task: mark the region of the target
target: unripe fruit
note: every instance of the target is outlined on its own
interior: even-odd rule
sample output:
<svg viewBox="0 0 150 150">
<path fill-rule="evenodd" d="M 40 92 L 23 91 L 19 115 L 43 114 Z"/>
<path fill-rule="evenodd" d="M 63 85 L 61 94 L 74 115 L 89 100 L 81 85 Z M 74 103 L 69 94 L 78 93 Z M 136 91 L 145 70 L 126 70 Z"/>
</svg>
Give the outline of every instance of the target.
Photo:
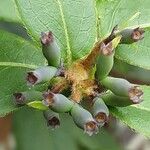
<svg viewBox="0 0 150 150">
<path fill-rule="evenodd" d="M 104 40 L 104 44 L 105 42 L 106 44 L 113 40 L 116 36 L 116 32 L 118 31 L 118 25 L 117 25 L 115 26 L 114 26 L 112 30 L 110 35 Z"/>
<path fill-rule="evenodd" d="M 74 121 L 76 125 L 80 128 L 84 130 L 84 132 L 91 136 L 93 134 L 97 134 L 98 132 L 98 128 L 97 124 L 89 111 L 86 110 L 79 105 L 77 104 L 75 104 L 71 110 L 71 114 Z"/>
<path fill-rule="evenodd" d="M 108 56 L 100 55 L 97 61 L 96 70 L 95 76 L 98 81 L 99 81 L 105 78 L 110 72 L 113 66 L 114 62 L 114 53 Z"/>
<path fill-rule="evenodd" d="M 124 97 L 118 96 L 111 92 L 112 91 L 107 91 L 107 92 L 101 95 L 101 97 L 107 105 L 111 106 L 122 107 L 128 106 L 133 104 L 137 104 L 141 102 L 142 100 L 141 99 L 138 101 L 134 101 L 128 98 L 129 97 Z"/>
<path fill-rule="evenodd" d="M 50 31 L 45 33 L 43 31 L 41 34 L 41 38 L 42 48 L 43 54 L 47 60 L 50 67 L 51 66 L 58 67 L 60 64 L 61 56 L 61 52 L 59 47 L 52 32 Z"/>
<path fill-rule="evenodd" d="M 138 41 L 143 39 L 144 37 L 144 30 L 143 29 L 138 27 L 139 28 L 131 29 L 125 29 L 118 33 L 118 35 L 122 35 L 122 38 L 120 43 L 123 44 L 131 44 Z"/>
<path fill-rule="evenodd" d="M 38 68 L 35 70 L 31 71 L 27 73 L 27 78 L 26 76 L 27 84 L 30 85 L 35 85 L 41 83 L 46 82 L 53 78 L 56 74 L 57 72 L 57 68 L 50 66 L 44 66 L 39 68 Z"/>
<path fill-rule="evenodd" d="M 109 111 L 107 105 L 111 106 L 122 107 L 134 104 L 139 104 L 142 100 L 143 92 L 139 88 L 139 87 L 130 83 L 124 79 L 109 77 L 108 76 L 113 66 L 114 62 L 115 49 L 121 41 L 121 43 L 128 44 L 141 40 L 143 37 L 144 30 L 139 28 L 133 29 L 126 29 L 120 32 L 118 30 L 116 25 L 112 31 L 110 35 L 101 41 L 97 41 L 94 46 L 90 54 L 84 58 L 71 63 L 71 53 L 68 57 L 70 58 L 67 63 L 67 66 L 62 63 L 60 49 L 56 42 L 54 35 L 50 32 L 42 33 L 41 36 L 41 41 L 43 54 L 48 61 L 48 65 L 34 70 L 27 73 L 27 77 L 26 78 L 28 85 L 34 85 L 50 81 L 49 83 L 47 92 L 42 93 L 37 91 L 29 91 L 17 93 L 13 94 L 15 104 L 21 106 L 26 104 L 31 107 L 39 109 L 43 111 L 44 109 L 43 115 L 47 121 L 47 125 L 53 129 L 60 125 L 59 114 L 57 113 L 68 113 L 72 116 L 73 120 L 78 127 L 84 130 L 84 132 L 90 135 L 98 133 L 98 127 L 102 127 L 107 121 L 109 116 Z M 76 103 L 86 99 L 90 101 L 86 102 L 86 106 L 91 112 L 91 113 Z M 103 89 L 102 85 L 110 90 L 104 93 L 100 93 Z M 67 95 L 71 100 L 66 97 L 60 93 Z"/>
<path fill-rule="evenodd" d="M 30 102 L 35 101 L 39 101 L 43 100 L 42 92 L 36 91 L 24 91 L 26 92 L 14 93 L 13 96 L 14 96 L 13 100 L 16 105 L 24 105 Z"/>
<path fill-rule="evenodd" d="M 98 124 L 98 125 L 103 126 L 105 122 L 107 122 L 109 114 L 109 111 L 106 105 L 103 100 L 99 97 L 97 97 L 93 99 L 94 102 L 92 108 L 92 113 L 95 119 Z"/>
<path fill-rule="evenodd" d="M 98 59 L 97 62 L 96 67 L 96 71 L 95 76 L 98 81 L 99 81 L 105 78 L 110 72 L 113 66 L 114 60 L 114 52 L 115 54 L 114 49 L 116 48 L 120 41 L 121 37 L 119 36 L 115 38 L 110 42 L 106 45 L 104 44 L 106 43 L 102 43 L 100 48 L 101 54 Z"/>
<path fill-rule="evenodd" d="M 44 99 L 43 101 L 44 105 L 49 106 L 53 111 L 61 113 L 65 112 L 69 112 L 73 106 L 74 104 L 74 102 L 68 99 L 68 98 L 61 94 L 55 94 L 49 91 L 47 93 L 46 91 L 43 95 L 43 99 Z"/>
<path fill-rule="evenodd" d="M 142 101 L 143 92 L 142 91 L 138 86 L 132 84 L 126 80 L 124 79 L 111 77 L 107 77 L 101 81 L 102 86 L 103 85 L 110 90 L 115 94 L 119 96 L 129 97 L 129 99 L 131 99 L 134 103 Z"/>
<path fill-rule="evenodd" d="M 43 112 L 44 118 L 45 118 L 47 122 L 47 126 L 53 127 L 51 128 L 53 129 L 57 128 L 61 125 L 60 124 L 59 114 L 49 109 L 50 110 L 47 110 Z"/>
</svg>

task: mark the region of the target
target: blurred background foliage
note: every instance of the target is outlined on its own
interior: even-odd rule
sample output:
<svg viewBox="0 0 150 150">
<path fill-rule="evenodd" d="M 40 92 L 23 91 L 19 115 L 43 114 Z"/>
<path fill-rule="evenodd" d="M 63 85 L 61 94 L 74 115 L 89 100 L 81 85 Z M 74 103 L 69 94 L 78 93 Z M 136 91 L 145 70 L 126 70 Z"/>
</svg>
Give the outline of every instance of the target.
<svg viewBox="0 0 150 150">
<path fill-rule="evenodd" d="M 40 111 L 25 107 L 25 108 L 12 114 L 10 118 L 12 118 L 8 122 L 3 120 L 8 120 L 7 116 L 6 118 L 0 119 L 0 150 L 4 150 L 5 144 L 10 144 L 11 149 L 20 150 L 42 150 L 40 149 L 47 150 L 119 150 L 123 149 L 136 150 L 146 150 L 150 149 L 149 141 L 145 139 L 139 135 L 130 130 L 128 127 L 117 121 L 112 117 L 110 117 L 110 121 L 104 128 L 100 130 L 100 133 L 91 137 L 83 133 L 83 131 L 79 129 L 72 123 L 72 119 L 65 114 L 61 116 L 62 123 L 59 129 L 55 130 L 49 130 L 43 117 Z M 12 0 L 0 0 L 0 29 L 16 34 L 22 37 L 27 40 L 31 40 L 27 33 L 25 29 L 20 22 L 16 12 L 17 11 L 14 7 Z M 111 73 L 114 76 L 119 77 L 123 77 L 133 82 L 149 85 L 150 83 L 150 71 L 137 67 L 130 65 L 119 60 L 115 59 L 115 64 L 113 69 Z M 12 124 L 12 129 L 10 133 L 6 133 L 8 136 L 4 140 L 2 137 L 4 130 L 2 124 L 6 125 L 7 124 Z M 4 142 L 8 139 L 15 142 Z M 138 142 L 134 143 L 134 137 Z M 8 137 L 12 136 L 12 138 Z M 132 142 L 134 145 L 133 147 Z"/>
<path fill-rule="evenodd" d="M 48 129 L 45 121 L 41 112 L 40 111 L 36 111 L 28 108 L 26 108 L 16 113 L 14 117 L 14 132 L 18 143 L 17 148 L 23 150 L 31 149 L 34 150 L 39 150 L 43 149 L 46 150 L 50 149 L 55 150 L 85 150 L 83 149 L 92 150 L 119 150 L 119 147 L 113 136 L 108 133 L 108 131 L 102 129 L 99 134 L 95 135 L 91 137 L 83 133 L 83 131 L 77 128 L 73 123 L 71 117 L 68 117 L 68 114 L 65 115 L 65 114 L 61 116 L 61 125 L 59 129 L 53 130 Z"/>
</svg>

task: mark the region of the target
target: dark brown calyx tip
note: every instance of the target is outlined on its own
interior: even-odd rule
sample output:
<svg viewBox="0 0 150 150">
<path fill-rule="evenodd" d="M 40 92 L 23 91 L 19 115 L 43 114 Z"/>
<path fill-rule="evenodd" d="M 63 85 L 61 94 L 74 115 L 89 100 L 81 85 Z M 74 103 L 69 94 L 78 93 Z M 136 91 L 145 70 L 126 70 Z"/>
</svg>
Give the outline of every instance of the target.
<svg viewBox="0 0 150 150">
<path fill-rule="evenodd" d="M 60 66 L 58 68 L 55 76 L 57 76 L 64 77 L 65 75 L 65 69 L 63 61 L 61 59 L 60 64 Z"/>
<path fill-rule="evenodd" d="M 116 36 L 116 32 L 118 31 L 118 25 L 114 26 L 112 30 L 110 35 L 104 40 L 104 43 L 107 44 L 113 40 Z"/>
<path fill-rule="evenodd" d="M 136 42 L 143 39 L 144 37 L 144 31 L 145 33 L 144 29 L 137 27 L 139 28 L 135 28 L 132 33 L 131 35 L 131 39 L 132 38 L 134 42 Z"/>
<path fill-rule="evenodd" d="M 14 96 L 14 100 L 15 104 L 20 105 L 26 104 L 25 103 L 25 96 L 21 93 L 14 93 L 13 96 Z"/>
<path fill-rule="evenodd" d="M 46 91 L 43 95 L 44 98 L 43 103 L 43 104 L 47 106 L 51 106 L 54 102 L 54 93 L 53 93 L 49 91 L 47 93 Z"/>
<path fill-rule="evenodd" d="M 55 116 L 50 118 L 49 119 L 47 123 L 47 125 L 52 127 L 53 128 L 58 128 L 60 125 L 60 120 L 56 117 Z"/>
<path fill-rule="evenodd" d="M 107 117 L 106 113 L 102 112 L 99 112 L 96 116 L 95 114 L 95 119 L 98 124 L 102 124 L 108 121 L 108 117 Z"/>
<path fill-rule="evenodd" d="M 49 32 L 43 32 L 42 31 L 41 36 L 40 40 L 41 38 L 41 43 L 44 45 L 48 45 L 52 42 L 53 42 L 54 39 L 53 34 L 50 30 Z"/>
<path fill-rule="evenodd" d="M 28 72 L 27 75 L 26 79 L 29 85 L 33 85 L 36 84 L 37 80 L 38 82 L 38 77 L 33 73 L 35 72 Z"/>
<path fill-rule="evenodd" d="M 140 86 L 133 86 L 129 91 L 129 98 L 132 100 L 133 104 L 137 104 L 143 101 L 143 91 L 138 87 Z"/>
<path fill-rule="evenodd" d="M 90 121 L 86 123 L 84 127 L 84 132 L 88 134 L 90 136 L 94 134 L 97 134 L 98 132 L 98 127 L 96 122 L 94 121 Z"/>
<path fill-rule="evenodd" d="M 101 53 L 106 56 L 111 55 L 112 54 L 114 49 L 113 50 L 112 43 L 113 42 L 109 42 L 108 44 L 106 44 L 103 42 L 102 41 L 100 48 Z"/>
<path fill-rule="evenodd" d="M 59 76 L 60 77 L 64 77 L 65 75 L 65 69 L 63 68 L 58 68 L 58 69 L 55 76 L 58 77 Z"/>
</svg>

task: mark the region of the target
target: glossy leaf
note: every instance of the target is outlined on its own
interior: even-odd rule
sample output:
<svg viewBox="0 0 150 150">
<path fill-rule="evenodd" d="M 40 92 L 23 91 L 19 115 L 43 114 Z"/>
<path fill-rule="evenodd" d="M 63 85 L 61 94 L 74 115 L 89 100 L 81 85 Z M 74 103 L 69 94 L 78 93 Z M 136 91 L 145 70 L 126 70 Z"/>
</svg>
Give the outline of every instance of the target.
<svg viewBox="0 0 150 150">
<path fill-rule="evenodd" d="M 127 0 L 97 0 L 97 17 L 99 17 L 99 24 L 100 22 L 99 29 L 99 33 L 101 37 L 103 37 L 110 33 L 114 26 L 117 25 L 122 28 L 136 26 L 143 26 L 145 27 L 150 26 L 150 22 L 148 18 L 150 17 L 150 12 L 149 8 L 150 2 L 149 0 L 136 0 L 136 3 L 135 1 Z"/>
<path fill-rule="evenodd" d="M 0 116 L 4 115 L 16 109 L 16 108 L 13 103 L 12 99 L 12 95 L 14 92 L 23 91 L 27 90 L 28 88 L 26 85 L 25 78 L 26 72 L 30 69 L 36 68 L 39 66 L 44 64 L 44 59 L 42 55 L 41 56 L 41 51 L 35 47 L 30 44 L 32 43 L 27 42 L 21 38 L 13 34 L 11 34 L 1 30 L 0 33 L 0 90 Z"/>
<path fill-rule="evenodd" d="M 98 35 L 102 38 L 103 38 L 110 33 L 112 29 L 115 25 L 119 25 L 120 28 L 127 28 L 136 27 L 140 26 L 145 28 L 145 38 L 141 41 L 140 42 L 129 45 L 122 44 L 117 48 L 115 57 L 130 64 L 150 70 L 150 41 L 149 43 L 150 37 L 150 20 L 146 18 L 150 17 L 150 12 L 149 8 L 150 2 L 149 0 L 139 0 L 135 1 L 127 0 L 108 0 L 104 1 L 100 0 L 97 0 L 97 9 L 99 20 L 99 31 Z"/>
<path fill-rule="evenodd" d="M 57 39 L 62 51 L 63 57 L 65 58 L 65 62 L 70 63 L 71 59 L 75 59 L 80 58 L 84 56 L 90 52 L 91 48 L 92 47 L 95 40 L 96 32 L 96 20 L 95 13 L 94 2 L 90 0 L 75 1 L 69 0 L 31 0 L 33 1 L 28 0 L 24 1 L 25 0 L 15 0 L 21 17 L 30 34 L 39 45 L 39 36 L 42 31 L 47 31 L 51 30 L 53 32 Z"/>
<path fill-rule="evenodd" d="M 18 13 L 15 5 L 14 0 L 1 0 L 0 3 L 0 20 L 11 22 L 14 22 L 21 23 L 21 22 L 17 13 Z"/>
<path fill-rule="evenodd" d="M 145 28 L 144 40 L 143 38 L 143 40 L 138 42 L 139 43 L 135 43 L 130 45 L 121 44 L 123 45 L 118 46 L 118 48 L 117 48 L 115 57 L 119 59 L 128 63 L 129 64 L 143 68 L 147 70 L 150 70 L 150 41 L 149 43 L 150 39 L 150 26 L 149 28 Z"/>
</svg>

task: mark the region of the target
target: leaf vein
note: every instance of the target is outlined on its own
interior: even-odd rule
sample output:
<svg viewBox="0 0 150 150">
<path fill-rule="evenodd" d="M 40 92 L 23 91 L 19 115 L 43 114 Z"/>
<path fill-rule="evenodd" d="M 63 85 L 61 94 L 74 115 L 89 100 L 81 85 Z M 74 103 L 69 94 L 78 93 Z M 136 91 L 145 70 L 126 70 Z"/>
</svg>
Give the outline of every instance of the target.
<svg viewBox="0 0 150 150">
<path fill-rule="evenodd" d="M 67 54 L 66 59 L 67 57 L 67 63 L 70 64 L 72 60 L 72 57 L 70 44 L 69 40 L 70 42 L 69 38 L 68 31 L 65 18 L 64 16 L 63 7 L 60 1 L 61 0 L 56 0 L 57 4 L 58 4 L 61 16 L 62 21 L 65 34 L 67 49 Z"/>
<path fill-rule="evenodd" d="M 0 62 L 0 66 L 4 66 L 17 67 L 21 67 L 25 68 L 34 69 L 38 67 L 39 66 L 28 64 L 23 63 L 9 62 Z"/>
<path fill-rule="evenodd" d="M 138 109 L 142 111 L 146 111 L 150 112 L 150 109 L 143 107 L 139 106 L 141 107 L 134 105 L 130 106 Z"/>
<path fill-rule="evenodd" d="M 122 0 L 120 0 L 116 5 L 112 14 L 112 16 L 111 21 L 109 26 L 108 31 L 110 31 L 112 27 L 114 21 L 115 15 L 118 9 L 121 4 Z"/>
</svg>

